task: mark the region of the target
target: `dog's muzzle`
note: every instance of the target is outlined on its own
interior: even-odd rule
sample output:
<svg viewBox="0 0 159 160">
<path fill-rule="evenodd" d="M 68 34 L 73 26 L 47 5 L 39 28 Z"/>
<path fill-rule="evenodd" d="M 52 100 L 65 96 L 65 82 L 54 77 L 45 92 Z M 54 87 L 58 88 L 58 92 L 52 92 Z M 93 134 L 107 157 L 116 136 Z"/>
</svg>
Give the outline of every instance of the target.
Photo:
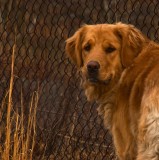
<svg viewBox="0 0 159 160">
<path fill-rule="evenodd" d="M 107 76 L 105 80 L 102 80 L 98 79 L 99 70 L 100 68 L 100 64 L 96 61 L 90 61 L 89 63 L 88 61 L 87 68 L 87 77 L 86 77 L 89 82 L 94 84 L 98 83 L 107 85 L 108 83 L 109 85 L 109 81 L 110 82 L 112 78 L 112 74 L 111 73 L 108 77 Z"/>
<path fill-rule="evenodd" d="M 98 81 L 97 76 L 98 78 L 98 73 L 100 68 L 100 64 L 96 61 L 91 61 L 89 62 L 88 62 L 87 66 L 88 80 L 93 83 L 96 83 Z"/>
</svg>

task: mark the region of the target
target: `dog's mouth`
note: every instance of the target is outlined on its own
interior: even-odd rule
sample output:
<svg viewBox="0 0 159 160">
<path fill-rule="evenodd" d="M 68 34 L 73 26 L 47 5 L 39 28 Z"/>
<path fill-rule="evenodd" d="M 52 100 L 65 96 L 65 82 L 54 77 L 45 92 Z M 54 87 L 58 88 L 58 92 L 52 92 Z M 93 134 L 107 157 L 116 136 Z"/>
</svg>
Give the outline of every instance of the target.
<svg viewBox="0 0 159 160">
<path fill-rule="evenodd" d="M 87 81 L 91 83 L 91 84 L 95 84 L 100 83 L 101 84 L 108 85 L 112 79 L 113 75 L 112 77 L 112 74 L 108 76 L 105 80 L 101 80 L 96 77 L 89 77 L 88 75 L 87 80 Z"/>
<path fill-rule="evenodd" d="M 100 81 L 98 79 L 94 78 L 87 78 L 87 80 L 91 83 L 98 83 Z"/>
</svg>

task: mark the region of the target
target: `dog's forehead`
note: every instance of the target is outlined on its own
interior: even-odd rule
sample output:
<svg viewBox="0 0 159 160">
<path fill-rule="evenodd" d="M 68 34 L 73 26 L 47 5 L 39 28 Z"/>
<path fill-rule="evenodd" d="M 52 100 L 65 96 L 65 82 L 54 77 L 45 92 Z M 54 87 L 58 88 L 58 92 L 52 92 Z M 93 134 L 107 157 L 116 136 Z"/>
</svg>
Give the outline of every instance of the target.
<svg viewBox="0 0 159 160">
<path fill-rule="evenodd" d="M 115 25 L 105 24 L 99 24 L 97 25 L 88 25 L 85 33 L 85 38 L 87 39 L 91 38 L 95 38 L 99 40 L 100 39 L 109 39 L 107 40 L 112 39 L 114 39 L 116 37 L 115 30 Z"/>
<path fill-rule="evenodd" d="M 114 25 L 106 24 L 99 24 L 97 25 L 88 25 L 87 28 L 87 32 L 93 33 L 97 33 L 110 32 L 114 31 L 115 26 Z"/>
</svg>

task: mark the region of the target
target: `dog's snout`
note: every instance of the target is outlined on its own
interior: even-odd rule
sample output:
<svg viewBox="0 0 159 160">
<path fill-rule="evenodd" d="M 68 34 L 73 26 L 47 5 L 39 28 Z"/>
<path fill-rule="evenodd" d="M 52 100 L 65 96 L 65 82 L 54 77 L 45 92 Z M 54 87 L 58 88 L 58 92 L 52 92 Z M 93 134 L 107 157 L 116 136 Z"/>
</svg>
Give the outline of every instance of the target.
<svg viewBox="0 0 159 160">
<path fill-rule="evenodd" d="M 88 61 L 87 68 L 88 72 L 91 73 L 97 73 L 100 67 L 100 64 L 96 61 L 90 61 L 89 63 Z"/>
</svg>

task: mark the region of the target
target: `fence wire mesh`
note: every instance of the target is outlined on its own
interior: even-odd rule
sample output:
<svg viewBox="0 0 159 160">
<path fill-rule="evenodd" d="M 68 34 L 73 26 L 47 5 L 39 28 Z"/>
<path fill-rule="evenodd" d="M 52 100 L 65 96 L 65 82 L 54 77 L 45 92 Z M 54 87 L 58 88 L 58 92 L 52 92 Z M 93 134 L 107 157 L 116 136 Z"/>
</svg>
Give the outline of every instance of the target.
<svg viewBox="0 0 159 160">
<path fill-rule="evenodd" d="M 73 34 L 78 28 L 84 24 L 111 23 L 121 21 L 125 23 L 131 23 L 144 32 L 147 36 L 153 40 L 158 41 L 159 27 L 159 5 L 158 0 L 81 0 L 0 0 L 0 89 L 0 97 L 1 103 L 5 96 L 7 88 L 9 87 L 11 58 L 13 46 L 16 40 L 14 75 L 13 104 L 18 107 L 21 101 L 21 91 L 23 91 L 24 101 L 25 107 L 29 103 L 32 93 L 39 88 L 40 94 L 37 111 L 36 142 L 34 159 L 65 160 L 69 159 L 76 160 L 94 159 L 99 160 L 109 160 L 116 159 L 111 137 L 108 132 L 103 126 L 102 119 L 98 116 L 96 111 L 97 105 L 87 102 L 80 85 L 80 76 L 76 70 L 76 66 L 72 65 L 64 53 L 65 40 Z"/>
</svg>

